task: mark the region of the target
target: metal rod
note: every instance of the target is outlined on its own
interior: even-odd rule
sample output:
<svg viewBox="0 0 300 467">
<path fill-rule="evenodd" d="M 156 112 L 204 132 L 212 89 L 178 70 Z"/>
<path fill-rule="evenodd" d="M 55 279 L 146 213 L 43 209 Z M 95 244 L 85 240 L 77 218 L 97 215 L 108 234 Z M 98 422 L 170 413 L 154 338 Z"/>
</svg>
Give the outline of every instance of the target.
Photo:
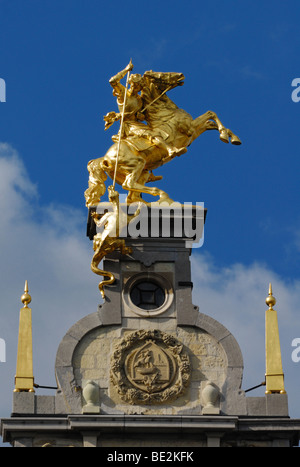
<svg viewBox="0 0 300 467">
<path fill-rule="evenodd" d="M 125 111 L 126 102 L 128 86 L 129 79 L 130 73 L 130 69 L 127 73 L 127 77 L 126 82 L 124 97 L 123 108 L 122 113 L 120 126 L 118 143 L 117 152 L 117 156 L 115 166 L 114 176 L 113 183 L 113 189 L 115 189 L 116 176 L 118 163 L 120 147 L 121 140 L 123 128 L 123 124 Z"/>
<path fill-rule="evenodd" d="M 244 391 L 245 393 L 253 390 L 262 386 L 265 386 L 266 384 L 265 380 L 264 382 L 260 383 L 260 384 L 250 388 Z"/>
<path fill-rule="evenodd" d="M 55 390 L 59 388 L 57 387 L 49 386 L 45 386 L 39 385 L 34 383 L 34 387 L 37 388 L 53 389 L 55 389 Z"/>
</svg>

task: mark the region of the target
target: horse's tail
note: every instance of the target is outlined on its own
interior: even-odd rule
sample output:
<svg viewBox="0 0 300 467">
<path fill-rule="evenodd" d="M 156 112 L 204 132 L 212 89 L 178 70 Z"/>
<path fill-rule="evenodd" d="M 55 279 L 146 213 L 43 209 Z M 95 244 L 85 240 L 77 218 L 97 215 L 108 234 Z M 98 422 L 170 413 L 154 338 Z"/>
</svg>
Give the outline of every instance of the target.
<svg viewBox="0 0 300 467">
<path fill-rule="evenodd" d="M 103 169 L 102 165 L 104 158 L 100 158 L 89 161 L 87 167 L 89 175 L 88 187 L 84 194 L 86 201 L 86 206 L 88 207 L 99 204 L 101 198 L 106 190 L 105 183 L 107 176 Z"/>
<path fill-rule="evenodd" d="M 114 274 L 108 271 L 102 270 L 98 268 L 98 265 L 105 255 L 105 252 L 102 252 L 96 251 L 92 259 L 91 265 L 91 269 L 95 274 L 103 276 L 108 278 L 101 281 L 98 286 L 102 297 L 103 299 L 105 298 L 104 287 L 105 285 L 109 285 L 115 282 L 115 278 Z"/>
</svg>

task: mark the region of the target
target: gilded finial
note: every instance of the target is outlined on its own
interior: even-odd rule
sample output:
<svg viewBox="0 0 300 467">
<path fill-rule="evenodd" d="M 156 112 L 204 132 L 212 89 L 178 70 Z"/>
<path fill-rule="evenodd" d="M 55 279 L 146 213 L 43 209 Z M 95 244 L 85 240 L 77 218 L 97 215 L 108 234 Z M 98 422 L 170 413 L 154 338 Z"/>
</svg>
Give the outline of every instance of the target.
<svg viewBox="0 0 300 467">
<path fill-rule="evenodd" d="M 28 292 L 28 282 L 26 279 L 24 289 L 24 294 L 21 296 L 21 300 L 24 305 L 24 306 L 26 309 L 31 301 L 31 297 Z"/>
<path fill-rule="evenodd" d="M 269 293 L 267 298 L 266 299 L 266 303 L 269 307 L 270 310 L 273 310 L 273 306 L 275 306 L 276 302 L 276 300 L 274 296 L 272 294 L 272 285 L 270 282 L 269 287 Z"/>
</svg>

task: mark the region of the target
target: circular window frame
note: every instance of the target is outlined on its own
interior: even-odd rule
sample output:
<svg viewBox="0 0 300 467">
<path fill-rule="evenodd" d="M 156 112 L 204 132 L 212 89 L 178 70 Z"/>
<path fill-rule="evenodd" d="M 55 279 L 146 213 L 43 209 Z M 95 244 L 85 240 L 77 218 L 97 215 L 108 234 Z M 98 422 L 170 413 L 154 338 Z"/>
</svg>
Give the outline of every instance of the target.
<svg viewBox="0 0 300 467">
<path fill-rule="evenodd" d="M 173 288 L 168 280 L 164 277 L 158 274 L 152 273 L 139 273 L 129 278 L 124 287 L 123 294 L 123 299 L 128 308 L 133 312 L 139 316 L 149 318 L 154 317 L 166 312 L 170 307 L 173 302 L 174 298 Z M 157 308 L 149 310 L 146 310 L 137 306 L 132 302 L 131 297 L 131 292 L 133 288 L 141 282 L 150 282 L 154 283 L 162 289 L 165 295 L 165 298 L 163 304 Z"/>
</svg>

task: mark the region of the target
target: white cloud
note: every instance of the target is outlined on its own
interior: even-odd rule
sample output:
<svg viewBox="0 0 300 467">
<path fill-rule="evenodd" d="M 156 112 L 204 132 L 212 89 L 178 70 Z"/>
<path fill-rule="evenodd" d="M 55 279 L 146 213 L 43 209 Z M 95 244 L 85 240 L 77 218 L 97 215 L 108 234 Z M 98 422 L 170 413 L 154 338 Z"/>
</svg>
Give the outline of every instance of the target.
<svg viewBox="0 0 300 467">
<path fill-rule="evenodd" d="M 264 379 L 265 369 L 265 310 L 268 308 L 265 303 L 270 281 L 272 284 L 273 294 L 277 300 L 275 308 L 278 316 L 279 330 L 286 389 L 289 395 L 291 416 L 300 417 L 300 411 L 297 401 L 300 385 L 300 380 L 299 376 L 300 364 L 294 363 L 291 358 L 292 348 L 291 344 L 293 339 L 300 336 L 300 320 L 299 309 L 300 279 L 284 279 L 265 265 L 256 263 L 247 266 L 240 264 L 234 264 L 224 268 L 217 267 L 207 254 L 200 252 L 192 255 L 192 269 L 194 286 L 193 303 L 200 306 L 200 311 L 209 315 L 223 324 L 233 335 L 240 345 L 244 361 L 244 367 L 243 390 L 261 383 Z M 263 389 L 258 393 L 249 393 L 249 395 L 263 395 Z"/>
<path fill-rule="evenodd" d="M 10 416 L 15 371 L 20 301 L 25 279 L 29 281 L 29 291 L 32 296 L 34 360 L 35 381 L 41 385 L 55 385 L 54 372 L 55 355 L 60 341 L 69 328 L 82 317 L 95 311 L 101 300 L 97 286 L 99 278 L 90 271 L 92 245 L 85 235 L 86 223 L 86 212 L 67 206 L 43 206 L 34 183 L 30 179 L 22 161 L 16 152 L 8 144 L 0 144 L 0 249 L 1 253 L 0 270 L 0 337 L 6 341 L 6 363 L 0 363 L 1 398 L 0 403 L 0 417 Z M 274 294 L 278 300 L 277 307 L 284 364 L 289 372 L 286 376 L 290 398 L 291 416 L 300 416 L 297 401 L 299 386 L 298 376 L 300 365 L 291 361 L 291 341 L 300 336 L 300 325 L 297 307 L 300 294 L 300 282 L 296 280 L 288 282 L 266 266 L 256 263 L 249 266 L 234 264 L 222 269 L 206 254 L 204 249 L 192 252 L 192 279 L 194 283 L 193 302 L 200 307 L 200 311 L 213 317 L 229 329 L 239 343 L 244 357 L 245 371 L 243 389 L 259 384 L 264 378 L 264 315 L 266 306 L 264 301 L 268 291 L 268 283 L 272 282 Z"/>
<path fill-rule="evenodd" d="M 59 343 L 71 325 L 84 316 L 95 311 L 101 300 L 97 286 L 98 280 L 90 269 L 92 246 L 85 234 L 86 228 L 86 212 L 66 206 L 43 206 L 39 199 L 36 186 L 32 183 L 22 161 L 14 149 L 6 144 L 0 144 L 0 249 L 1 253 L 0 270 L 0 338 L 4 339 L 6 344 L 6 363 L 0 363 L 1 398 L 0 405 L 0 416 L 8 416 L 11 410 L 16 360 L 19 316 L 19 310 L 22 305 L 20 300 L 26 278 L 29 284 L 29 291 L 32 297 L 34 362 L 36 382 L 41 385 L 55 385 L 54 365 L 56 353 Z"/>
</svg>

